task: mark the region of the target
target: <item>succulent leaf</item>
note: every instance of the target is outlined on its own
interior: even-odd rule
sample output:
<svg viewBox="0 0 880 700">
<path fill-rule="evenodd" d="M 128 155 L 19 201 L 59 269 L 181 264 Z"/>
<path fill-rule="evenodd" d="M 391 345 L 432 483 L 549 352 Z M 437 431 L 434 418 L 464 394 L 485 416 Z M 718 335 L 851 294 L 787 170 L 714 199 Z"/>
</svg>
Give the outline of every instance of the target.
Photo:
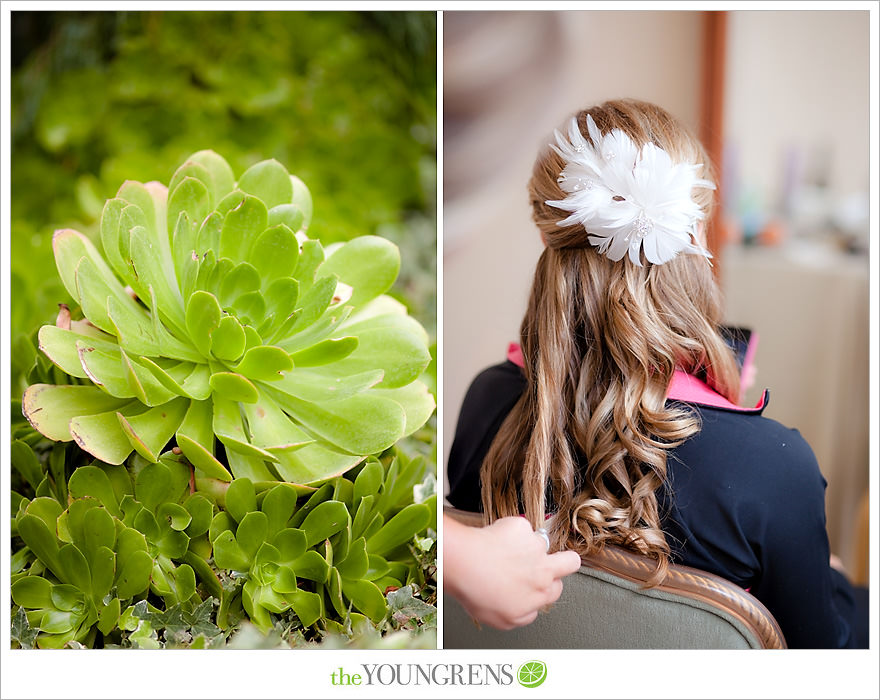
<svg viewBox="0 0 880 700">
<path fill-rule="evenodd" d="M 10 458 L 11 466 L 16 469 L 32 488 L 36 489 L 44 478 L 44 472 L 39 460 L 30 445 L 21 440 L 13 440 L 10 446 Z M 11 493 L 21 496 L 14 491 Z M 15 509 L 11 510 L 14 514 Z"/>
<path fill-rule="evenodd" d="M 351 600 L 353 605 L 376 623 L 384 617 L 386 610 L 386 603 L 385 598 L 375 583 L 371 581 L 341 577 L 341 592 Z"/>
<path fill-rule="evenodd" d="M 108 354 L 113 352 L 117 346 L 111 342 L 113 336 L 107 336 L 108 341 L 97 340 L 80 334 L 72 330 L 46 325 L 41 328 L 38 334 L 40 350 L 65 372 L 72 376 L 85 379 L 89 376 L 81 364 L 78 343 L 90 344 L 97 349 Z"/>
<path fill-rule="evenodd" d="M 268 535 L 277 538 L 279 533 L 287 529 L 287 524 L 295 510 L 298 496 L 295 490 L 286 484 L 279 484 L 267 492 L 261 505 L 262 512 L 267 515 Z M 306 543 L 303 539 L 303 549 Z"/>
<path fill-rule="evenodd" d="M 239 203 L 227 212 L 220 234 L 219 250 L 214 251 L 219 258 L 227 258 L 233 261 L 239 261 L 245 259 L 253 237 L 260 234 L 268 227 L 268 212 L 266 204 L 259 198 L 245 194 Z"/>
<path fill-rule="evenodd" d="M 305 554 L 308 544 L 305 532 L 300 529 L 288 528 L 284 528 L 276 534 L 272 541 L 277 550 L 282 561 L 295 561 Z"/>
<path fill-rule="evenodd" d="M 214 457 L 214 435 L 212 421 L 212 404 L 210 400 L 198 401 L 190 401 L 186 415 L 177 432 L 177 444 L 187 458 L 198 469 L 208 476 L 223 481 L 231 481 L 231 476 L 224 466 Z"/>
<path fill-rule="evenodd" d="M 25 543 L 55 576 L 60 578 L 64 576 L 59 557 L 59 545 L 54 527 L 48 527 L 44 521 L 34 515 L 24 514 L 17 519 L 19 535 Z"/>
<path fill-rule="evenodd" d="M 213 151 L 207 150 L 202 150 L 190 156 L 189 160 L 202 165 L 210 175 L 211 183 L 212 202 L 219 203 L 234 187 L 235 182 L 233 171 L 225 160 Z"/>
<path fill-rule="evenodd" d="M 238 185 L 240 189 L 258 197 L 270 208 L 291 202 L 293 197 L 293 185 L 286 169 L 277 161 L 273 159 L 260 162 L 252 166 L 241 175 Z"/>
<path fill-rule="evenodd" d="M 327 501 L 320 504 L 310 512 L 302 523 L 301 528 L 306 534 L 308 548 L 332 536 L 350 524 L 350 516 L 344 504 L 336 501 Z"/>
<path fill-rule="evenodd" d="M 330 570 L 330 567 L 325 558 L 318 552 L 314 550 L 310 550 L 293 560 L 293 567 L 299 576 L 319 583 L 323 583 L 327 581 Z"/>
<path fill-rule="evenodd" d="M 86 559 L 80 550 L 72 544 L 66 544 L 59 549 L 58 554 L 59 564 L 64 574 L 63 580 L 69 581 L 79 589 L 83 591 L 90 590 L 91 574 L 89 565 Z"/>
<path fill-rule="evenodd" d="M 185 501 L 183 505 L 189 515 L 190 520 L 186 527 L 186 533 L 192 538 L 200 536 L 208 532 L 213 516 L 213 507 L 210 501 L 199 493 L 193 493 Z"/>
<path fill-rule="evenodd" d="M 121 410 L 77 416 L 71 419 L 69 425 L 70 433 L 79 446 L 101 460 L 110 464 L 118 465 L 123 463 L 133 449 L 129 436 L 122 427 L 121 418 L 126 413 L 133 413 L 144 409 L 141 405 L 132 402 Z"/>
<path fill-rule="evenodd" d="M 12 583 L 11 592 L 14 603 L 22 607 L 34 609 L 51 607 L 52 603 L 52 584 L 45 578 L 33 576 L 27 576 Z"/>
<path fill-rule="evenodd" d="M 100 612 L 98 623 L 98 629 L 102 634 L 107 635 L 115 628 L 120 617 L 121 605 L 119 598 L 113 598 Z"/>
<path fill-rule="evenodd" d="M 352 287 L 353 292 L 349 302 L 355 307 L 367 302 L 388 291 L 397 277 L 400 267 L 400 255 L 396 246 L 386 239 L 376 236 L 363 236 L 347 242 L 333 251 L 315 272 L 319 276 L 334 275 L 342 282 Z M 363 259 L 369 259 L 371 263 L 368 267 L 363 265 Z"/>
<path fill-rule="evenodd" d="M 411 504 L 394 516 L 377 532 L 366 540 L 367 550 L 372 554 L 383 555 L 399 545 L 411 539 L 414 535 L 427 526 L 429 518 L 429 508 L 423 504 Z"/>
<path fill-rule="evenodd" d="M 114 581 L 116 557 L 110 546 L 101 546 L 94 551 L 88 560 L 91 576 L 90 589 L 92 597 L 96 601 L 102 600 L 110 591 Z M 107 513 L 100 509 L 93 509 L 95 513 Z"/>
<path fill-rule="evenodd" d="M 83 553 L 93 559 L 100 549 L 105 549 L 112 552 L 116 539 L 116 532 L 113 518 L 108 511 L 100 507 L 93 507 L 84 514 L 82 526 L 81 539 L 83 546 Z"/>
<path fill-rule="evenodd" d="M 96 499 L 114 516 L 121 517 L 117 495 L 106 472 L 98 467 L 86 465 L 75 470 L 68 483 L 68 490 L 71 497 L 77 499 L 90 497 Z"/>
<path fill-rule="evenodd" d="M 250 558 L 237 542 L 235 537 L 231 531 L 227 530 L 219 535 L 213 542 L 214 550 L 214 557 L 215 561 L 219 567 L 235 571 L 244 571 L 248 569 L 250 565 Z"/>
<path fill-rule="evenodd" d="M 195 595 L 196 591 L 196 580 L 195 573 L 189 565 L 182 564 L 174 569 L 174 585 L 176 598 L 180 601 L 187 601 Z"/>
<path fill-rule="evenodd" d="M 226 492 L 226 512 L 237 522 L 241 522 L 247 513 L 255 511 L 257 507 L 256 494 L 253 482 L 245 478 L 241 478 L 233 480 Z"/>
<path fill-rule="evenodd" d="M 249 249 L 247 259 L 259 274 L 259 279 L 270 282 L 279 278 L 290 277 L 294 272 L 299 256 L 299 243 L 292 229 L 283 224 L 272 225 L 260 234 L 252 243 Z"/>
<path fill-rule="evenodd" d="M 303 213 L 304 218 L 300 230 L 304 230 L 308 228 L 313 214 L 313 205 L 311 195 L 309 190 L 305 183 L 295 175 L 291 175 L 290 177 L 293 188 L 292 204 L 299 208 Z"/>
<path fill-rule="evenodd" d="M 292 231 L 296 232 L 305 229 L 305 216 L 303 210 L 295 204 L 282 204 L 270 209 L 268 213 L 268 222 L 270 226 L 274 226 L 282 224 L 286 226 Z"/>
<path fill-rule="evenodd" d="M 262 511 L 254 511 L 246 514 L 242 519 L 238 526 L 236 533 L 236 540 L 251 560 L 256 555 L 257 551 L 266 541 L 269 529 L 269 523 L 268 518 Z"/>
</svg>

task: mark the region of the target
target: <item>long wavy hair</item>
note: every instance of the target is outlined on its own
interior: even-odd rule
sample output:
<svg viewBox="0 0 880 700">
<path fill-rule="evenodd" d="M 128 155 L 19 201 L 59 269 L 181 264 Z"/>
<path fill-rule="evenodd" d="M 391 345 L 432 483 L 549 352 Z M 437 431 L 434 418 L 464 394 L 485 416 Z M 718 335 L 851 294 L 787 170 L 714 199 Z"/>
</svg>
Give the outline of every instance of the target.
<svg viewBox="0 0 880 700">
<path fill-rule="evenodd" d="M 635 266 L 626 258 L 614 263 L 589 244 L 583 226 L 557 226 L 568 214 L 545 203 L 566 197 L 556 182 L 565 164 L 549 147 L 538 155 L 529 185 L 533 217 L 546 246 L 537 266 L 520 337 L 528 386 L 493 440 L 481 470 L 483 508 L 487 521 L 524 512 L 533 525 L 547 527 L 553 550 L 567 547 L 588 555 L 610 542 L 647 555 L 658 561 L 652 583 L 660 583 L 667 570 L 671 550 L 662 531 L 657 492 L 666 485 L 667 452 L 700 430 L 698 416 L 684 407 L 665 404 L 667 389 L 676 368 L 701 377 L 718 392 L 735 403 L 739 394 L 739 373 L 732 353 L 720 335 L 721 297 L 710 266 L 704 256 L 681 254 L 667 264 Z M 589 141 L 585 118 L 590 114 L 603 134 L 615 128 L 623 130 L 639 147 L 650 141 L 666 151 L 675 162 L 703 163 L 701 178 L 713 179 L 708 159 L 700 143 L 673 117 L 657 106 L 630 100 L 608 102 L 577 114 L 580 130 Z M 697 187 L 692 196 L 708 216 L 713 200 L 712 190 Z"/>
</svg>

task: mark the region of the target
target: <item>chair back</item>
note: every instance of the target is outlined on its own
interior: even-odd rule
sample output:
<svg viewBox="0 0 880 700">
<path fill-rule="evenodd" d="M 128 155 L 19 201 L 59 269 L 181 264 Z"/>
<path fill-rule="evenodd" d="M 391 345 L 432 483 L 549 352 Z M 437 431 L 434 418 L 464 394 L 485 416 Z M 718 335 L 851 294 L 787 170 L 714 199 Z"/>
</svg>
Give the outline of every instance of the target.
<svg viewBox="0 0 880 700">
<path fill-rule="evenodd" d="M 565 579 L 562 596 L 532 624 L 506 632 L 478 626 L 452 596 L 445 594 L 443 602 L 443 648 L 543 649 L 554 648 L 603 649 L 650 649 L 669 648 L 686 649 L 786 648 L 785 640 L 777 623 L 765 606 L 748 592 L 719 576 L 689 567 L 672 564 L 664 583 L 652 588 L 646 587 L 655 563 L 647 557 L 613 546 L 606 546 L 599 554 L 583 557 L 581 570 Z M 444 507 L 446 514 L 468 525 L 482 525 L 482 515 Z"/>
</svg>

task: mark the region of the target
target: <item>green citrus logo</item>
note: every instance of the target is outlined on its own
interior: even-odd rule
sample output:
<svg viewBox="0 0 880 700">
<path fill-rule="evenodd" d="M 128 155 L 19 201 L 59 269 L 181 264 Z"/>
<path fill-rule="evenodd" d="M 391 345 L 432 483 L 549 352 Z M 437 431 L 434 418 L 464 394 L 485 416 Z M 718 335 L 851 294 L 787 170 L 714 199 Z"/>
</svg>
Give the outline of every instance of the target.
<svg viewBox="0 0 880 700">
<path fill-rule="evenodd" d="M 547 669 L 545 664 L 541 661 L 529 661 L 521 665 L 518 670 L 518 681 L 523 687 L 530 688 L 534 688 L 539 686 L 546 680 L 547 674 Z"/>
</svg>

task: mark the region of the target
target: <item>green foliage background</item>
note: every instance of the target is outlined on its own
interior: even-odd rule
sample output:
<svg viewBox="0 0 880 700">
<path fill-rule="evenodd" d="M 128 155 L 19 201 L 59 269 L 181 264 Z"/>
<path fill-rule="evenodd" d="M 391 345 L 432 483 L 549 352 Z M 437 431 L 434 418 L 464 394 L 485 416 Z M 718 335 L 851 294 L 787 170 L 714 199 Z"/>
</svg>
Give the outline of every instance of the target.
<svg viewBox="0 0 880 700">
<path fill-rule="evenodd" d="M 18 398 L 34 354 L 27 337 L 56 315 L 58 302 L 70 302 L 55 269 L 51 245 L 54 229 L 72 227 L 95 240 L 102 205 L 126 179 L 166 182 L 187 155 L 199 149 L 214 149 L 226 158 L 236 173 L 265 158 L 275 158 L 306 182 L 314 198 L 315 214 L 309 233 L 326 244 L 372 233 L 388 237 L 401 247 L 403 267 L 394 292 L 434 337 L 436 273 L 436 18 L 434 12 L 239 12 L 13 12 L 11 273 L 12 277 L 12 393 Z"/>
</svg>

